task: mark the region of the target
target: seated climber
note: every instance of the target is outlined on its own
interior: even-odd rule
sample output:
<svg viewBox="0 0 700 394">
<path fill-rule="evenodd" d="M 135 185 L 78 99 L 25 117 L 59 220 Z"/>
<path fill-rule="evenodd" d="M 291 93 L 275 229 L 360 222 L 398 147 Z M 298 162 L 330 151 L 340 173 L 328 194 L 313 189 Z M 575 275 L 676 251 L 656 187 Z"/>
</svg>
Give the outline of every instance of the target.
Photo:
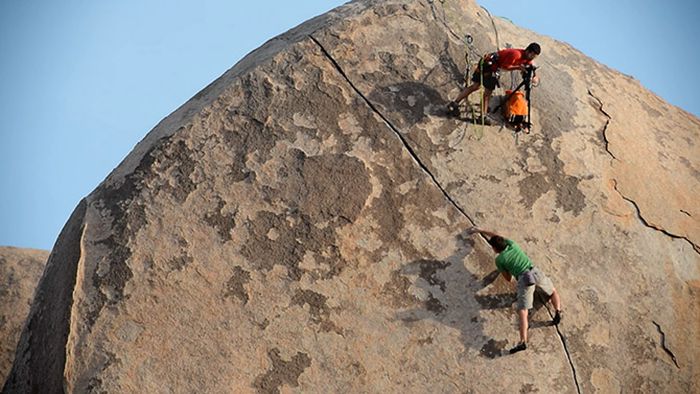
<svg viewBox="0 0 700 394">
<path fill-rule="evenodd" d="M 447 109 L 448 113 L 458 117 L 459 113 L 459 103 L 481 87 L 482 80 L 485 88 L 481 110 L 486 117 L 485 120 L 490 120 L 486 115 L 488 112 L 488 103 L 492 93 L 496 86 L 500 86 L 498 78 L 498 74 L 499 70 L 525 70 L 526 66 L 532 65 L 532 61 L 540 54 L 541 48 L 539 44 L 535 43 L 530 43 L 526 49 L 509 48 L 485 55 L 479 62 L 472 76 L 472 84 L 464 89 L 455 99 L 449 103 Z M 537 83 L 536 76 L 533 82 Z"/>
<path fill-rule="evenodd" d="M 517 285 L 517 304 L 519 324 L 520 343 L 510 350 L 510 354 L 527 349 L 528 331 L 528 312 L 533 306 L 535 287 L 538 287 L 550 296 L 549 300 L 555 309 L 555 314 L 552 321 L 553 325 L 558 325 L 562 318 L 560 297 L 552 282 L 544 273 L 534 266 L 529 258 L 514 241 L 502 237 L 492 232 L 473 227 L 467 230 L 468 235 L 478 233 L 488 237 L 488 242 L 497 254 L 495 262 L 498 270 L 506 280 L 510 282 L 512 277 L 516 277 Z"/>
</svg>

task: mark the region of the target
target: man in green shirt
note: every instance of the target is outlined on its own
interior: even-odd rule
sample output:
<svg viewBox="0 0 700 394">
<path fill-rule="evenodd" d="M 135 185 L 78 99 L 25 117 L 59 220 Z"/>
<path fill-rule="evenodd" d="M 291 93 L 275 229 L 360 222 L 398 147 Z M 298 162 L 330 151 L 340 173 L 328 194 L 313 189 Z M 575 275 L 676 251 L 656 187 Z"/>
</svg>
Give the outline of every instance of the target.
<svg viewBox="0 0 700 394">
<path fill-rule="evenodd" d="M 498 270 L 506 280 L 510 282 L 512 277 L 516 278 L 517 284 L 517 304 L 519 324 L 520 343 L 511 349 L 510 354 L 527 349 L 528 311 L 533 305 L 535 287 L 539 287 L 550 296 L 549 300 L 555 309 L 553 324 L 558 325 L 562 318 L 560 297 L 552 282 L 544 273 L 534 266 L 529 258 L 514 241 L 507 239 L 492 232 L 473 227 L 466 231 L 470 234 L 478 233 L 488 237 L 488 242 L 497 254 L 495 262 Z"/>
</svg>

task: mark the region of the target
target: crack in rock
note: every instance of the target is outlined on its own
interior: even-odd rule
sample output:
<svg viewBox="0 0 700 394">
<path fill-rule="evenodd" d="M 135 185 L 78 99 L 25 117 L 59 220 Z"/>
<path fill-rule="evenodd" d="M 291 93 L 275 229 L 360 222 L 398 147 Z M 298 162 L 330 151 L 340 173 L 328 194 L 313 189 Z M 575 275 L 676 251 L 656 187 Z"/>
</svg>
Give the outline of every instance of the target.
<svg viewBox="0 0 700 394">
<path fill-rule="evenodd" d="M 569 364 L 571 369 L 574 381 L 578 394 L 581 394 L 581 390 L 577 374 L 574 363 L 567 345 L 566 339 L 560 329 L 559 325 L 554 326 L 562 344 Z M 548 314 L 553 318 L 554 316 L 549 308 L 550 307 L 546 307 Z"/>
<path fill-rule="evenodd" d="M 660 334 L 660 343 L 662 347 L 663 350 L 667 353 L 674 363 L 679 370 L 681 368 L 680 367 L 674 354 L 666 345 L 665 337 L 665 333 L 663 332 L 661 327 L 656 321 L 652 321 L 652 323 L 656 326 L 658 331 Z"/>
<path fill-rule="evenodd" d="M 700 247 L 694 243 L 687 237 L 677 235 L 650 223 L 642 216 L 641 209 L 635 201 L 623 195 L 617 187 L 617 181 L 613 179 L 615 191 L 626 201 L 630 202 L 635 208 L 639 219 L 645 226 L 661 232 L 670 237 L 676 239 L 682 239 L 688 242 L 699 255 L 700 253 Z M 602 132 L 605 143 L 605 148 L 608 153 L 613 159 L 618 160 L 615 156 L 609 149 L 609 141 L 606 134 L 607 128 L 612 118 L 603 108 L 603 104 L 601 100 L 593 94 L 590 88 L 587 93 L 599 103 L 599 111 L 608 118 Z M 688 216 L 692 217 L 687 211 L 681 210 L 680 211 Z"/>
<path fill-rule="evenodd" d="M 687 237 L 681 236 L 674 234 L 663 228 L 657 226 L 647 221 L 642 215 L 641 210 L 638 204 L 632 199 L 627 197 L 618 190 L 617 185 L 617 181 L 613 178 L 613 187 L 616 192 L 626 201 L 632 204 L 635 208 L 638 217 L 642 224 L 649 228 L 653 229 L 662 233 L 674 239 L 682 239 L 688 242 L 692 246 L 696 253 L 700 254 L 700 247 L 694 243 Z"/>
<path fill-rule="evenodd" d="M 476 224 L 464 210 L 456 202 L 447 192 L 428 168 L 421 160 L 415 151 L 408 142 L 405 136 L 399 131 L 397 127 L 393 125 L 385 115 L 379 111 L 369 99 L 354 85 L 338 63 L 315 37 L 309 35 L 310 39 L 317 44 L 324 55 L 332 64 L 353 90 L 363 99 L 370 109 L 374 112 L 381 118 L 400 140 L 410 155 L 423 171 L 427 174 L 449 202 L 472 224 Z"/>
<path fill-rule="evenodd" d="M 404 146 L 417 164 L 422 168 L 432 180 L 435 185 L 439 188 L 447 200 L 471 223 L 475 223 L 457 203 L 453 199 L 436 179 L 436 178 L 422 161 L 403 135 L 372 103 L 351 81 L 338 63 L 315 37 L 309 35 L 309 38 L 317 44 L 324 55 L 333 65 L 350 86 L 365 102 L 387 125 L 396 135 L 400 139 Z M 557 326 L 557 332 L 563 345 L 566 356 L 572 371 L 573 379 L 579 394 L 581 393 L 575 368 L 564 337 Z"/>
<path fill-rule="evenodd" d="M 609 146 L 609 141 L 607 135 L 607 129 L 609 125 L 612 118 L 603 108 L 603 104 L 601 100 L 593 94 L 589 88 L 588 94 L 598 102 L 599 106 L 598 110 L 604 115 L 608 118 L 601 132 L 605 143 L 605 148 L 607 152 L 613 159 L 618 160 L 616 156 L 610 151 Z"/>
</svg>

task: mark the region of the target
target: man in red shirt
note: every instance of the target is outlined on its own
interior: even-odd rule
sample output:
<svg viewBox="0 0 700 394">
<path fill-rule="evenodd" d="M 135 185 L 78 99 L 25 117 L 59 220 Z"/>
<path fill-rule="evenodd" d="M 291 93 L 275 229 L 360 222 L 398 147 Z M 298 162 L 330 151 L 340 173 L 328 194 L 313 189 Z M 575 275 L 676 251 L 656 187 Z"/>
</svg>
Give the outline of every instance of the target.
<svg viewBox="0 0 700 394">
<path fill-rule="evenodd" d="M 480 88 L 482 81 L 485 88 L 482 106 L 482 114 L 486 115 L 488 112 L 488 104 L 491 95 L 496 86 L 500 86 L 498 79 L 498 70 L 504 70 L 508 71 L 515 70 L 525 70 L 527 66 L 531 66 L 533 60 L 541 53 L 541 48 L 539 44 L 535 43 L 531 43 L 526 49 L 515 49 L 513 48 L 505 49 L 487 55 L 482 58 L 476 68 L 471 79 L 473 83 L 462 91 L 456 99 L 448 104 L 448 113 L 459 115 L 459 103 L 473 92 Z M 536 83 L 536 76 L 532 79 Z"/>
</svg>

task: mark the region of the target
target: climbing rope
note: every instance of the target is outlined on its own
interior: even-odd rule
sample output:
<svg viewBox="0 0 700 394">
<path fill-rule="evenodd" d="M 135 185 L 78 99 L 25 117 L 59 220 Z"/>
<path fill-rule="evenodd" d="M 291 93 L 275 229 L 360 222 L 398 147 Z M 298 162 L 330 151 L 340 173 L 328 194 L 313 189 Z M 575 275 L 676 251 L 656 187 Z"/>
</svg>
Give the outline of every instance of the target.
<svg viewBox="0 0 700 394">
<path fill-rule="evenodd" d="M 479 60 L 480 76 L 480 106 L 479 108 L 481 116 L 481 122 L 480 127 L 475 128 L 475 135 L 477 136 L 477 140 L 479 140 L 483 137 L 484 131 L 485 122 L 484 105 L 484 99 L 485 89 L 483 83 L 483 76 L 484 70 L 483 63 L 483 58 Z"/>
<path fill-rule="evenodd" d="M 433 16 L 436 20 L 440 21 L 455 38 L 459 40 L 461 39 L 459 35 L 455 32 L 447 21 L 445 6 L 445 0 L 438 0 L 441 4 L 442 12 L 442 18 L 440 19 L 437 15 L 435 8 L 434 0 L 428 0 L 429 5 L 430 4 Z"/>
<path fill-rule="evenodd" d="M 511 91 L 514 90 L 514 89 L 516 85 L 516 78 L 514 72 L 514 70 L 510 70 L 512 71 L 509 71 L 510 77 L 511 78 L 510 89 Z M 505 43 L 505 48 L 509 49 L 513 47 L 512 44 L 508 43 Z"/>
<path fill-rule="evenodd" d="M 469 72 L 473 68 L 469 57 L 469 52 L 477 52 L 473 45 L 473 38 L 469 33 L 462 39 L 448 23 L 445 5 L 445 0 L 438 0 L 442 9 L 442 15 L 440 18 L 436 9 L 435 0 L 427 0 L 435 19 L 443 24 L 449 33 L 460 41 L 464 40 L 467 47 L 465 54 L 466 68 L 464 76 L 465 87 L 469 85 Z M 485 89 L 483 85 L 483 73 L 484 69 L 483 60 L 481 56 L 478 63 L 480 78 L 480 96 L 479 105 L 480 121 L 477 123 L 477 118 L 473 107 L 467 97 L 466 101 L 466 107 L 471 115 L 472 123 L 476 126 L 475 133 L 477 139 L 482 139 L 484 132 L 484 127 L 486 122 L 484 109 L 485 101 Z M 493 18 L 488 9 L 482 6 L 484 10 L 488 15 L 494 30 L 496 42 L 496 53 L 500 48 L 500 40 L 497 27 Z M 511 85 L 514 84 L 513 76 L 511 72 Z"/>
<path fill-rule="evenodd" d="M 500 49 L 499 37 L 497 28 L 494 21 L 493 17 L 488 10 L 488 9 L 482 6 L 481 6 L 486 12 L 489 16 L 490 19 L 495 33 L 496 41 L 496 51 L 499 51 Z"/>
<path fill-rule="evenodd" d="M 473 45 L 473 38 L 469 33 L 464 37 L 464 41 L 467 48 L 465 52 L 465 57 L 466 67 L 464 75 L 464 88 L 468 87 L 471 80 L 469 74 L 472 69 L 472 66 L 470 58 L 470 53 L 475 53 L 477 52 Z M 475 127 L 478 125 L 476 115 L 473 107 L 467 97 L 466 102 L 466 109 L 468 109 L 471 116 L 471 120 Z M 475 130 L 475 135 L 479 141 L 483 136 L 483 113 L 482 115 L 482 122 L 481 127 Z M 481 102 L 483 106 L 483 88 L 481 91 Z M 479 57 L 478 64 L 481 65 L 481 58 Z M 483 74 L 480 78 L 483 84 Z M 483 66 L 480 71 L 483 72 Z"/>
</svg>

